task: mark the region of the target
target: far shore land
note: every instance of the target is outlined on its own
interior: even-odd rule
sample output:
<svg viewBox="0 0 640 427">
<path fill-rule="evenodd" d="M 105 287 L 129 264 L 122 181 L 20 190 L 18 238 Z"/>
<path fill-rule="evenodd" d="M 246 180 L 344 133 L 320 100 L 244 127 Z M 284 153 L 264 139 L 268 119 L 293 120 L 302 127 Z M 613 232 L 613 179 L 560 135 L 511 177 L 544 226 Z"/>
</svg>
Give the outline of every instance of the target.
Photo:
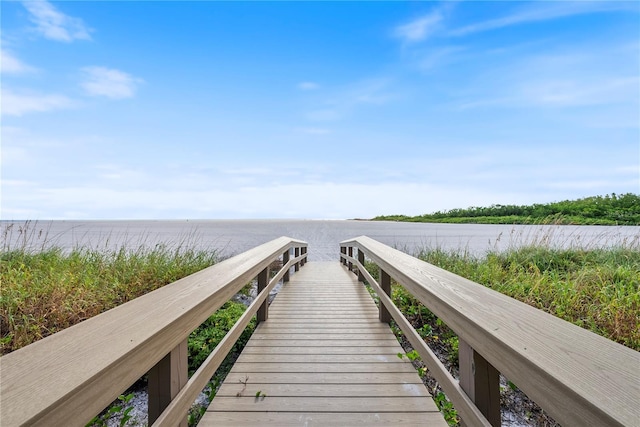
<svg viewBox="0 0 640 427">
<path fill-rule="evenodd" d="M 442 223 L 477 224 L 522 224 L 537 225 L 544 224 L 567 225 L 640 225 L 640 195 L 630 193 L 619 195 L 613 193 L 610 195 L 590 197 L 581 199 L 543 204 L 537 204 L 524 206 L 512 205 L 494 205 L 487 207 L 472 207 L 465 209 L 458 209 L 415 216 L 399 215 L 384 215 L 373 218 L 374 221 L 386 220 L 390 221 Z"/>
</svg>

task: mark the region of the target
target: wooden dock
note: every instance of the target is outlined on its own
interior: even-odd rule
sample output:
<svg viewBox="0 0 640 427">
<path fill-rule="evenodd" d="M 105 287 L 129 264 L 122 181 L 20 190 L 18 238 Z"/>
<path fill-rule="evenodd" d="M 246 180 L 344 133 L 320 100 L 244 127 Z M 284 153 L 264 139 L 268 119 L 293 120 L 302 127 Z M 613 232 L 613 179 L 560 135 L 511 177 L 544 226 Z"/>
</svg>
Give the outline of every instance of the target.
<svg viewBox="0 0 640 427">
<path fill-rule="evenodd" d="M 637 426 L 640 418 L 638 369 L 640 353 L 636 351 L 364 236 L 339 242 L 340 263 L 307 263 L 307 242 L 281 236 L 1 357 L 0 369 L 0 426 L 45 425 L 55 427 L 83 427 L 143 375 L 149 376 L 148 420 L 153 427 L 187 427 L 187 413 L 254 315 L 261 322 L 200 423 L 204 426 L 286 425 L 446 425 L 410 362 L 396 357 L 402 350 L 386 323 L 391 317 L 435 378 L 467 427 L 500 427 L 500 374 L 504 375 L 562 426 Z M 454 378 L 388 296 L 392 279 L 454 331 L 459 339 L 459 378 Z M 253 278 L 257 280 L 259 295 L 192 376 L 188 377 L 188 336 Z M 379 312 L 366 289 L 349 269 L 353 269 L 376 290 L 384 308 Z M 264 301 L 280 279 L 286 283 L 270 307 Z M 377 281 L 364 268 L 367 259 L 377 264 L 380 273 Z M 268 273 L 277 265 L 283 265 L 277 272 Z"/>
<path fill-rule="evenodd" d="M 411 363 L 398 357 L 403 351 L 388 325 L 379 321 L 378 309 L 370 295 L 357 278 L 338 262 L 310 262 L 284 285 L 269 308 L 268 320 L 259 325 L 200 422 L 200 426 L 272 425 L 277 426 L 300 425 L 426 425 L 443 426 L 447 425 Z"/>
</svg>

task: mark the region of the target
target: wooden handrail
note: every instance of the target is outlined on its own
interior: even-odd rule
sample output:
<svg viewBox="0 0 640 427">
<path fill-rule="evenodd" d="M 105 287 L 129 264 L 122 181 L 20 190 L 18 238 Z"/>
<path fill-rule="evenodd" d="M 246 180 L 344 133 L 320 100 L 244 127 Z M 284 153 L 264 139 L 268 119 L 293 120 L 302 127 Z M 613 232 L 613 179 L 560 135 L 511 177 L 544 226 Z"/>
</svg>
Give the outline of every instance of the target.
<svg viewBox="0 0 640 427">
<path fill-rule="evenodd" d="M 256 276 L 267 269 L 272 262 L 292 249 L 302 250 L 302 255 L 287 261 L 277 278 L 285 275 L 284 268 L 305 263 L 307 243 L 286 237 L 281 237 L 221 262 L 152 292 L 4 356 L 0 360 L 0 425 L 8 427 L 22 425 L 83 426 L 139 378 L 181 347 L 191 332 Z M 266 293 L 262 293 L 259 303 L 266 304 Z"/>
<path fill-rule="evenodd" d="M 497 377 L 490 372 L 494 368 L 512 381 L 563 426 L 634 426 L 640 418 L 640 353 L 523 303 L 394 249 L 365 236 L 340 242 L 340 254 L 342 263 L 352 263 L 372 281 L 359 259 L 368 258 L 379 266 L 382 272 L 392 277 L 453 330 L 459 337 L 462 347 L 468 346 L 465 363 L 461 347 L 461 384 L 470 382 L 476 391 L 464 389 L 474 402 L 488 396 L 477 396 L 477 390 L 496 387 Z M 389 299 L 379 291 L 381 302 L 398 322 Z M 358 248 L 358 259 L 348 256 L 346 248 Z M 474 375 L 474 379 L 462 378 L 463 375 Z M 431 370 L 428 358 L 424 364 Z M 461 397 L 448 395 L 454 401 Z M 487 414 L 483 415 L 491 419 L 494 414 Z"/>
</svg>

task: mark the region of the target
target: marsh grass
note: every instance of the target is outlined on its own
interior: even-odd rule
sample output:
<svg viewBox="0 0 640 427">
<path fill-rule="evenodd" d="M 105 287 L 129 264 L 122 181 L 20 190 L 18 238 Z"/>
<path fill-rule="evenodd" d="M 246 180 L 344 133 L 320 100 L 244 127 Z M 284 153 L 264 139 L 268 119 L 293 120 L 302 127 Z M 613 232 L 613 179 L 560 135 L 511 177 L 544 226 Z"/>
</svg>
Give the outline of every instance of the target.
<svg viewBox="0 0 640 427">
<path fill-rule="evenodd" d="M 483 285 L 636 350 L 640 350 L 640 250 L 636 247 L 620 247 L 600 249 L 557 249 L 540 246 L 529 246 L 501 253 L 492 252 L 482 259 L 438 250 L 421 252 L 418 257 L 423 260 Z"/>
<path fill-rule="evenodd" d="M 0 256 L 0 276 L 2 280 L 2 292 L 0 296 L 0 310 L 1 354 L 8 353 L 186 276 L 213 264 L 219 259 L 216 251 L 191 249 L 182 239 L 176 244 L 158 244 L 148 247 L 143 245 L 133 249 L 124 245 L 115 249 L 78 247 L 67 252 L 46 241 L 46 231 L 30 229 L 34 223 L 27 223 L 18 229 L 18 238 L 12 237 L 4 229 L 2 249 Z"/>
</svg>

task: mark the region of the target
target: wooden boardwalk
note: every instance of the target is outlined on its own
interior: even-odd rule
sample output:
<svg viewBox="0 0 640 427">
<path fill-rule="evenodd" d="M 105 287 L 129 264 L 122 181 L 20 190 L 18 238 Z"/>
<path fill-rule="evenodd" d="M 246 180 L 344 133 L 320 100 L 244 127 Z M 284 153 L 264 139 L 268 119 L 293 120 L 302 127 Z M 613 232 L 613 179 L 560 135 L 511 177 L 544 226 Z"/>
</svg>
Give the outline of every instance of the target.
<svg viewBox="0 0 640 427">
<path fill-rule="evenodd" d="M 372 298 L 356 277 L 338 262 L 310 262 L 292 276 L 291 281 L 285 284 L 269 308 L 269 319 L 259 325 L 209 407 L 199 426 L 211 426 L 368 425 L 447 425 L 411 363 L 397 357 L 403 351 L 389 327 L 378 320 L 378 310 Z"/>
</svg>

